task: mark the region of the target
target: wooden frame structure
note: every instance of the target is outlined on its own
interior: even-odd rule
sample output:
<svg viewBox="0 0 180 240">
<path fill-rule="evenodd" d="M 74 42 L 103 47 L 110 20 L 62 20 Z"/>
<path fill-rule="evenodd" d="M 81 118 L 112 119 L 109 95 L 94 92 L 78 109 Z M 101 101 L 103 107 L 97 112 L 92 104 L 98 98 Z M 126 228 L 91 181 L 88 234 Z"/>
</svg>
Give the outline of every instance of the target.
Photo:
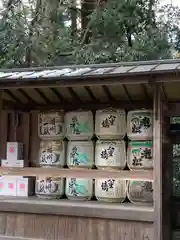
<svg viewBox="0 0 180 240">
<path fill-rule="evenodd" d="M 79 238 L 83 240 L 117 239 L 136 240 L 172 240 L 170 221 L 171 162 L 169 158 L 171 150 L 170 139 L 168 135 L 168 123 L 167 118 L 175 112 L 179 105 L 180 95 L 177 91 L 180 83 L 180 62 L 172 60 L 168 61 L 141 62 L 99 65 L 54 67 L 47 69 L 40 68 L 24 69 L 1 70 L 0 75 L 0 157 L 5 158 L 5 146 L 7 139 L 14 140 L 12 130 L 10 115 L 14 110 L 22 114 L 22 127 L 17 132 L 26 146 L 25 153 L 25 159 L 31 158 L 31 167 L 21 168 L 0 168 L 0 175 L 43 176 L 82 177 L 100 178 L 108 177 L 143 180 L 149 180 L 154 182 L 154 207 L 135 206 L 129 203 L 120 205 L 108 204 L 103 205 L 90 202 L 80 203 L 72 203 L 65 201 L 53 201 L 37 200 L 33 197 L 28 199 L 6 198 L 0 198 L 0 221 L 6 222 L 6 227 L 13 228 L 12 221 L 15 221 L 17 231 L 5 230 L 0 226 L 0 235 L 5 239 L 36 239 L 75 240 Z M 94 110 L 106 107 L 115 107 L 129 109 L 147 107 L 152 107 L 154 114 L 153 145 L 153 152 L 154 167 L 153 171 L 107 171 L 89 170 L 51 169 L 35 167 L 37 153 L 32 153 L 37 146 L 37 137 L 31 129 L 35 130 L 35 124 L 37 120 L 37 114 L 39 110 L 60 109 L 72 110 L 77 108 Z M 17 213 L 17 221 L 32 222 L 36 225 L 41 223 L 43 226 L 40 233 L 37 229 L 33 234 L 28 231 L 28 226 L 24 227 L 14 219 Z M 48 233 L 50 221 L 57 225 L 52 232 Z M 62 230 L 58 222 L 69 230 Z M 75 233 L 70 233 L 74 225 L 76 225 Z M 31 232 L 35 226 L 30 224 Z M 31 212 L 32 219 L 28 217 Z M 38 220 L 31 220 L 37 217 Z M 100 230 L 97 230 L 97 223 Z"/>
</svg>

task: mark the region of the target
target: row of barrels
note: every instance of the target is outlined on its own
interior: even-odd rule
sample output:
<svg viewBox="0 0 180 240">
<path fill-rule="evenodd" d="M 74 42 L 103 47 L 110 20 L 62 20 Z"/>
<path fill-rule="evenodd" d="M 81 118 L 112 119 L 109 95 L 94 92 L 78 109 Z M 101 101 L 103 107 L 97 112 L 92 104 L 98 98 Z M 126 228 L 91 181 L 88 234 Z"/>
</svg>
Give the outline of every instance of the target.
<svg viewBox="0 0 180 240">
<path fill-rule="evenodd" d="M 91 140 L 95 136 L 101 140 L 113 139 L 117 140 L 121 140 L 126 134 L 130 140 L 152 140 L 153 134 L 153 114 L 152 110 L 139 110 L 129 111 L 126 116 L 126 111 L 122 109 L 115 109 L 109 108 L 107 109 L 99 110 L 93 115 L 92 111 L 84 111 L 80 110 L 63 113 L 65 111 L 40 113 L 38 119 L 38 134 L 41 140 L 45 140 L 49 139 L 58 140 L 66 138 L 69 140 Z"/>
<path fill-rule="evenodd" d="M 124 202 L 127 197 L 132 203 L 137 204 L 153 204 L 153 183 L 149 181 L 129 181 L 118 179 L 109 178 L 105 179 L 98 179 L 94 180 L 92 179 L 70 178 L 65 179 L 61 178 L 38 178 L 36 182 L 36 194 L 39 198 L 54 199 L 58 199 L 63 198 L 65 194 L 68 199 L 73 200 L 80 200 L 87 201 L 92 199 L 95 197 L 97 201 L 110 202 L 115 202 L 120 203 Z"/>
<path fill-rule="evenodd" d="M 124 169 L 127 164 L 130 169 L 149 169 L 153 168 L 153 156 L 152 141 L 132 141 L 128 143 L 128 147 L 126 149 L 126 143 L 122 140 L 123 141 L 104 140 L 95 142 L 91 141 L 70 141 L 66 142 L 61 140 L 57 141 L 52 141 L 49 140 L 45 141 L 41 141 L 40 147 L 39 162 L 40 166 L 58 167 L 62 167 L 66 165 L 70 168 L 92 168 L 95 166 L 99 169 L 109 168 L 116 169 Z"/>
</svg>

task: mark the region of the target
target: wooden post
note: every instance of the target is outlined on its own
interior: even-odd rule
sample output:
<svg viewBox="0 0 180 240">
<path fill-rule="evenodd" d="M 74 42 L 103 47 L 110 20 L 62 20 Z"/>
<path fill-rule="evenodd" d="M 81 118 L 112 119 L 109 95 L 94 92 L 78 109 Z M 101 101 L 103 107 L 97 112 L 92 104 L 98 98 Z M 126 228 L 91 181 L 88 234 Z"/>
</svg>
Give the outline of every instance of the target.
<svg viewBox="0 0 180 240">
<path fill-rule="evenodd" d="M 170 212 L 170 207 L 171 185 L 171 181 L 170 166 L 171 162 L 170 155 L 172 152 L 171 148 L 171 144 L 168 137 L 169 131 L 167 120 L 166 110 L 165 105 L 163 101 L 161 85 L 157 83 L 154 87 L 154 101 L 153 108 L 154 112 L 153 125 L 153 145 L 154 167 L 154 240 L 171 240 Z"/>
<path fill-rule="evenodd" d="M 153 148 L 154 168 L 154 219 L 154 240 L 163 240 L 162 229 L 162 180 L 163 182 L 162 175 L 162 138 L 161 140 L 162 132 L 162 121 L 161 100 L 161 95 L 160 88 L 159 84 L 154 86 L 153 107 Z"/>
<path fill-rule="evenodd" d="M 7 112 L 3 110 L 3 90 L 0 90 L 0 159 L 6 158 L 6 144 L 7 140 L 8 124 L 8 114 Z"/>
</svg>

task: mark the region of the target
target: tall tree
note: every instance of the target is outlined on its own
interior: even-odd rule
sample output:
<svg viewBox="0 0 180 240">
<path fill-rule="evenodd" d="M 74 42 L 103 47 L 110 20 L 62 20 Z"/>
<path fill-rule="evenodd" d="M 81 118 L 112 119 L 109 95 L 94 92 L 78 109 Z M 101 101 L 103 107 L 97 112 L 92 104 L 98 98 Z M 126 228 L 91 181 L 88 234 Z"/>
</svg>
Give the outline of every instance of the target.
<svg viewBox="0 0 180 240">
<path fill-rule="evenodd" d="M 50 1 L 40 0 L 29 0 L 29 5 L 22 0 L 4 0 L 4 5 L 0 13 L 0 62 L 2 67 L 13 67 L 58 65 L 80 63 L 95 63 L 125 61 L 163 59 L 175 56 L 180 56 L 173 53 L 180 52 L 180 30 L 179 23 L 180 10 L 176 7 L 168 5 L 160 8 L 155 0 L 79 0 L 54 0 Z"/>
</svg>

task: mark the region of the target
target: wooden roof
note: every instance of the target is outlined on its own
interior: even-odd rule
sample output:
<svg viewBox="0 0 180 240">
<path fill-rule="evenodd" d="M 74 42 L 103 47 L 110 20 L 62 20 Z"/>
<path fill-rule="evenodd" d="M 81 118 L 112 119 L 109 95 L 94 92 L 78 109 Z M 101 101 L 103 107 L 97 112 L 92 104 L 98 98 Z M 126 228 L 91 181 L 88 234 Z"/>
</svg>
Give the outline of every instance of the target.
<svg viewBox="0 0 180 240">
<path fill-rule="evenodd" d="M 77 109 L 77 103 L 80 108 L 83 108 L 85 102 L 87 108 L 89 103 L 95 108 L 112 106 L 112 102 L 119 107 L 126 103 L 135 104 L 139 101 L 141 101 L 149 103 L 152 99 L 153 90 L 151 85 L 155 82 L 159 82 L 163 83 L 163 90 L 165 98 L 171 102 L 176 101 L 180 101 L 180 96 L 179 92 L 180 86 L 180 60 L 164 60 L 160 61 L 134 62 L 126 63 L 124 62 L 113 64 L 79 65 L 43 68 L 11 69 L 1 69 L 0 74 L 0 89 L 4 89 L 3 98 L 5 102 L 25 105 L 29 110 L 37 105 L 46 107 L 51 105 L 55 107 L 59 106 L 59 108 L 72 108 Z"/>
<path fill-rule="evenodd" d="M 9 83 L 13 80 L 19 81 L 42 80 L 55 79 L 53 80 L 60 79 L 66 80 L 75 79 L 100 78 L 105 78 L 138 75 L 153 75 L 169 73 L 176 72 L 176 73 L 180 72 L 180 60 L 160 60 L 162 61 L 125 62 L 105 64 L 83 65 L 76 65 L 56 67 L 49 67 L 44 68 L 40 67 L 35 68 L 3 69 L 0 72 L 0 82 L 7 80 Z"/>
</svg>

